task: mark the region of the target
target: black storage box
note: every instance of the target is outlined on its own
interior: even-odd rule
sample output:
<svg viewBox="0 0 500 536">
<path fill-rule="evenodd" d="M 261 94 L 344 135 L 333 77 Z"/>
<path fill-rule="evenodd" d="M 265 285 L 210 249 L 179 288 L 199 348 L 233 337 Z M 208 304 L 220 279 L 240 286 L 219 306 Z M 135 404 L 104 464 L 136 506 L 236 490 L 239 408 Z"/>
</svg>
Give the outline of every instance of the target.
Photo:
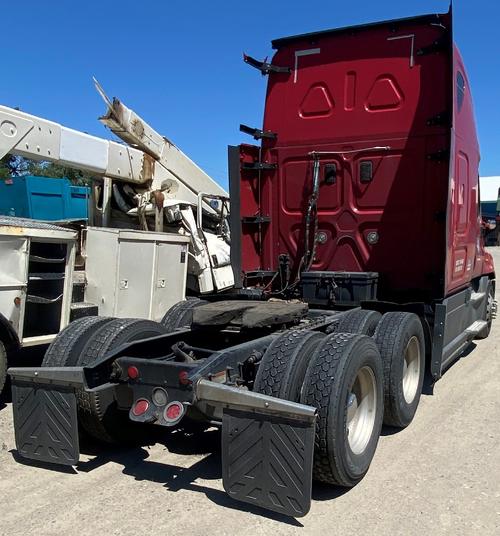
<svg viewBox="0 0 500 536">
<path fill-rule="evenodd" d="M 305 301 L 312 305 L 319 305 L 326 306 L 330 305 L 355 306 L 359 305 L 361 301 L 372 300 L 376 300 L 378 277 L 378 272 L 373 272 L 311 271 L 301 273 L 302 294 Z"/>
</svg>

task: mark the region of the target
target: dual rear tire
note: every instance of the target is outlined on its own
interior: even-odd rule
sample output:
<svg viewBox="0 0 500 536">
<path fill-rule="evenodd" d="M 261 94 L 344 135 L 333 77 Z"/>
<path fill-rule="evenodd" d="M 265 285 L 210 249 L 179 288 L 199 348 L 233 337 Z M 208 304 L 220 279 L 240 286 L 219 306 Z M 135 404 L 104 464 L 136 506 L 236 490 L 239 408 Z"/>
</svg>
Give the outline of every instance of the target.
<svg viewBox="0 0 500 536">
<path fill-rule="evenodd" d="M 160 323 L 166 328 L 168 332 L 172 332 L 178 329 L 185 329 L 191 326 L 193 315 L 193 310 L 199 306 L 208 303 L 206 300 L 191 297 L 172 306 L 165 314 Z"/>
<path fill-rule="evenodd" d="M 407 312 L 389 312 L 382 315 L 378 312 L 359 309 L 355 309 L 344 314 L 335 326 L 335 332 L 342 332 L 363 334 L 373 337 L 381 355 L 384 373 L 384 424 L 396 427 L 403 428 L 409 425 L 414 416 L 418 406 L 424 378 L 425 366 L 425 340 L 421 321 L 416 314 Z"/>
<path fill-rule="evenodd" d="M 361 480 L 368 469 L 377 445 L 383 418 L 382 365 L 379 353 L 373 339 L 365 335 L 341 333 L 324 334 L 311 331 L 290 331 L 279 335 L 268 348 L 262 359 L 255 379 L 254 390 L 261 393 L 313 406 L 319 409 L 315 435 L 315 453 L 313 475 L 316 479 L 333 484 L 352 487 Z"/>
<path fill-rule="evenodd" d="M 418 316 L 412 313 L 398 312 L 391 312 L 384 314 L 375 331 L 374 338 L 380 352 L 383 364 L 384 374 L 384 424 L 400 428 L 408 426 L 414 418 L 420 399 L 424 377 L 425 367 L 425 343 L 422 325 Z"/>
<path fill-rule="evenodd" d="M 411 422 L 418 406 L 424 376 L 425 360 L 424 336 L 420 318 L 413 313 L 393 312 L 382 315 L 374 311 L 355 310 L 345 314 L 335 326 L 333 333 L 325 334 L 309 331 L 289 331 L 278 336 L 269 346 L 262 359 L 255 378 L 254 391 L 302 403 L 318 408 L 315 442 L 314 478 L 327 483 L 349 487 L 356 485 L 366 474 L 376 449 L 383 423 L 403 428 Z"/>
<path fill-rule="evenodd" d="M 381 431 L 383 415 L 383 376 L 381 358 L 374 341 L 366 335 L 343 333 L 334 333 L 329 335 L 318 344 L 308 367 L 301 395 L 301 402 L 317 408 L 318 412 L 315 439 L 315 453 L 313 471 L 313 477 L 317 480 L 332 484 L 351 487 L 358 483 L 367 472 L 376 449 Z"/>
<path fill-rule="evenodd" d="M 149 320 L 135 319 L 117 319 L 101 317 L 85 317 L 69 324 L 56 338 L 49 347 L 45 355 L 42 366 L 83 366 L 90 365 L 106 355 L 110 351 L 122 345 L 135 340 L 161 335 L 167 332 L 166 328 L 160 324 Z M 128 412 L 120 409 L 114 401 L 110 404 L 104 402 L 98 392 L 89 393 L 84 391 L 77 391 L 78 419 L 82 429 L 92 438 L 102 442 L 111 443 L 132 443 L 140 436 L 139 429 L 140 425 L 131 421 L 128 417 Z"/>
<path fill-rule="evenodd" d="M 379 312 L 370 310 L 358 309 L 354 309 L 343 313 L 338 323 L 335 323 L 332 331 L 339 333 L 349 333 L 364 334 L 372 337 L 382 316 Z"/>
</svg>

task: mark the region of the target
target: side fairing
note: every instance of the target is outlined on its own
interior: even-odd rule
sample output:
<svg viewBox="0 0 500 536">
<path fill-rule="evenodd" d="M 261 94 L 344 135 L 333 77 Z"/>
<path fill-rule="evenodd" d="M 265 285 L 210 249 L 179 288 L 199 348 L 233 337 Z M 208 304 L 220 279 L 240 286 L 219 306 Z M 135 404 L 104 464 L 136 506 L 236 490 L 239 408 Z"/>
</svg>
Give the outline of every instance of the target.
<svg viewBox="0 0 500 536">
<path fill-rule="evenodd" d="M 485 258 L 484 244 L 481 238 L 479 194 L 479 151 L 470 85 L 461 55 L 455 46 L 453 52 L 452 79 L 453 107 L 453 120 L 451 140 L 450 174 L 448 208 L 446 281 L 446 294 L 463 287 L 473 278 L 489 271 Z"/>
</svg>

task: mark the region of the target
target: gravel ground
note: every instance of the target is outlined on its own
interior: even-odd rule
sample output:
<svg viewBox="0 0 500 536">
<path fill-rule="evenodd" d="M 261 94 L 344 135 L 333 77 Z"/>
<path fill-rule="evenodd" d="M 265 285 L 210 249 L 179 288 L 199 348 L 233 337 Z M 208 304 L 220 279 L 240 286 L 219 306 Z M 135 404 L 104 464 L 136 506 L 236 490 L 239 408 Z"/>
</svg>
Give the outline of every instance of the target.
<svg viewBox="0 0 500 536">
<path fill-rule="evenodd" d="M 87 446 L 78 467 L 63 472 L 44 467 L 17 463 L 10 403 L 0 402 L 0 535 L 108 534 L 141 535 L 157 534 L 244 535 L 274 534 L 400 534 L 500 534 L 500 325 L 497 321 L 489 338 L 474 345 L 461 360 L 455 363 L 435 386 L 432 394 L 424 395 L 414 421 L 410 427 L 397 433 L 385 428 L 371 468 L 366 478 L 355 488 L 347 491 L 314 485 L 312 511 L 304 518 L 293 520 L 246 507 L 229 499 L 222 489 L 217 431 L 208 431 L 204 437 L 189 440 L 173 435 L 153 445 L 132 449 L 98 449 Z M 500 251 L 495 248 L 494 254 L 500 267 Z"/>
</svg>

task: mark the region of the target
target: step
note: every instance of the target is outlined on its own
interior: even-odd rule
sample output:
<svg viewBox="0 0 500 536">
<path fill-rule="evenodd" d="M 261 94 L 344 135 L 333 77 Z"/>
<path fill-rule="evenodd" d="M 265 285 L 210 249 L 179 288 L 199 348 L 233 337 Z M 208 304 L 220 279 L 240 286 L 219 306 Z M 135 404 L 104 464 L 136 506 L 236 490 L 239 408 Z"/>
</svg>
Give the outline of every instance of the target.
<svg viewBox="0 0 500 536">
<path fill-rule="evenodd" d="M 465 331 L 469 334 L 474 336 L 481 332 L 481 331 L 487 327 L 487 322 L 484 320 L 477 320 L 471 324 Z"/>
<path fill-rule="evenodd" d="M 483 300 L 485 297 L 486 296 L 486 292 L 472 292 L 470 300 L 476 303 Z"/>
</svg>

